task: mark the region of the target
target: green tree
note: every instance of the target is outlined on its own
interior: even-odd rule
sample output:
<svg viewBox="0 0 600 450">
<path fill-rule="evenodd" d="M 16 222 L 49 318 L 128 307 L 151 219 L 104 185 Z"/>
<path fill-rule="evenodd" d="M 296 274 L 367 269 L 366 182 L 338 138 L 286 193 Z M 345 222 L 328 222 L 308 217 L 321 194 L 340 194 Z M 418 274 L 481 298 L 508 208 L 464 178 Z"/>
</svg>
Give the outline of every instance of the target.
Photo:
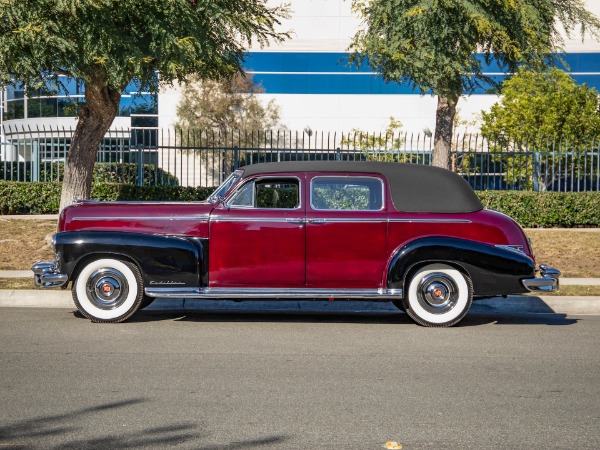
<svg viewBox="0 0 600 450">
<path fill-rule="evenodd" d="M 494 80 L 484 74 L 484 64 L 496 63 L 501 70 L 514 73 L 520 65 L 540 69 L 554 64 L 553 54 L 561 51 L 563 42 L 560 30 L 561 24 L 569 33 L 579 25 L 582 36 L 589 30 L 595 34 L 600 27 L 600 21 L 584 8 L 582 0 L 354 0 L 353 6 L 363 19 L 365 27 L 357 32 L 353 39 L 351 61 L 358 65 L 368 63 L 388 82 L 407 83 L 423 93 L 430 92 L 438 96 L 433 165 L 448 168 L 453 130 L 453 122 L 457 103 L 461 95 L 472 93 L 477 88 L 494 86 Z M 478 58 L 477 53 L 483 54 L 483 58 Z"/>
<path fill-rule="evenodd" d="M 410 162 L 411 158 L 401 149 L 406 140 L 406 137 L 402 130 L 402 122 L 390 116 L 385 133 L 372 133 L 356 128 L 352 129 L 350 133 L 343 135 L 340 144 L 342 148 L 361 151 L 366 160 L 394 162 Z"/>
<path fill-rule="evenodd" d="M 501 100 L 491 107 L 489 112 L 482 111 L 482 136 L 492 142 L 491 150 L 507 150 L 516 152 L 505 160 L 506 168 L 505 176 L 508 181 L 519 181 L 523 187 L 532 188 L 536 176 L 542 188 L 553 180 L 544 177 L 560 176 L 559 171 L 546 171 L 539 167 L 535 169 L 531 158 L 524 154 L 525 151 L 535 151 L 542 155 L 538 164 L 560 164 L 564 171 L 570 172 L 569 167 L 581 165 L 582 161 L 586 157 L 585 152 L 600 136 L 600 113 L 598 109 L 598 91 L 585 85 L 577 85 L 570 75 L 559 69 L 553 68 L 544 72 L 536 72 L 529 70 L 521 70 L 503 83 Z"/>
<path fill-rule="evenodd" d="M 237 72 L 234 76 L 216 80 L 204 80 L 194 77 L 183 87 L 181 100 L 177 107 L 176 142 L 189 149 L 185 151 L 198 151 L 205 162 L 206 166 L 221 167 L 224 175 L 235 169 L 235 157 L 232 151 L 226 148 L 202 154 L 202 150 L 197 150 L 210 145 L 214 145 L 215 141 L 225 143 L 225 147 L 254 148 L 267 144 L 272 133 L 267 131 L 279 126 L 279 108 L 273 99 L 264 105 L 255 94 L 263 92 L 262 88 L 253 82 L 251 77 Z M 242 161 L 247 157 L 243 149 L 237 153 L 238 161 Z"/>
<path fill-rule="evenodd" d="M 579 86 L 569 74 L 556 68 L 543 72 L 536 72 L 529 70 L 521 70 L 503 83 L 500 101 L 494 104 L 488 112 L 482 111 L 481 133 L 487 138 L 496 139 L 506 147 L 515 142 L 539 142 L 548 138 L 561 137 L 576 141 L 583 141 L 600 133 L 600 114 L 598 110 L 598 92 L 584 84 Z"/>
<path fill-rule="evenodd" d="M 204 131 L 218 131 L 223 138 L 234 133 L 236 145 L 244 147 L 254 145 L 252 134 L 279 127 L 279 108 L 272 99 L 264 105 L 255 94 L 265 92 L 260 86 L 254 83 L 251 77 L 236 73 L 233 77 L 224 78 L 220 80 L 202 80 L 197 77 L 192 78 L 183 88 L 181 100 L 177 108 L 178 120 L 175 127 L 182 133 L 183 141 L 188 141 Z"/>
<path fill-rule="evenodd" d="M 65 75 L 83 80 L 85 84 L 85 104 L 80 110 L 67 161 L 61 200 L 61 208 L 71 203 L 75 197 L 89 198 L 95 156 L 100 142 L 116 116 L 122 91 L 133 80 L 137 80 L 140 89 L 157 91 L 157 71 L 161 82 L 169 84 L 176 80 L 184 80 L 194 74 L 203 79 L 217 79 L 241 71 L 245 48 L 254 41 L 264 46 L 271 40 L 282 40 L 288 35 L 274 30 L 287 13 L 286 7 L 269 7 L 266 0 L 123 0 L 1 0 L 0 5 L 0 87 L 20 81 L 31 87 L 41 86 L 49 80 L 60 85 L 58 75 Z"/>
</svg>

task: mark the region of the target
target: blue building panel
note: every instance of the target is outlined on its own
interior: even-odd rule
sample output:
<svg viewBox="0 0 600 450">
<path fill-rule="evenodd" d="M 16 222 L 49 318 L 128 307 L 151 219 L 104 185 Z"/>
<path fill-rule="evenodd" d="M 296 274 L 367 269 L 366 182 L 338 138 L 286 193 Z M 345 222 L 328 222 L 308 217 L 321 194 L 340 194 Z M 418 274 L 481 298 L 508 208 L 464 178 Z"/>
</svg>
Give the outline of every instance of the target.
<svg viewBox="0 0 600 450">
<path fill-rule="evenodd" d="M 246 70 L 253 75 L 254 81 L 262 86 L 267 93 L 276 94 L 420 94 L 419 90 L 412 89 L 408 84 L 386 83 L 369 67 L 358 68 L 348 64 L 348 53 L 280 52 L 254 52 L 248 54 L 245 66 Z M 577 83 L 584 83 L 600 91 L 600 53 L 572 53 L 561 56 L 566 65 L 558 64 L 572 74 Z M 483 60 L 483 56 L 479 56 L 483 64 L 483 71 L 498 83 L 505 79 L 504 71 L 494 62 L 488 65 Z M 484 84 L 473 91 L 475 95 L 496 93 L 493 86 Z"/>
</svg>

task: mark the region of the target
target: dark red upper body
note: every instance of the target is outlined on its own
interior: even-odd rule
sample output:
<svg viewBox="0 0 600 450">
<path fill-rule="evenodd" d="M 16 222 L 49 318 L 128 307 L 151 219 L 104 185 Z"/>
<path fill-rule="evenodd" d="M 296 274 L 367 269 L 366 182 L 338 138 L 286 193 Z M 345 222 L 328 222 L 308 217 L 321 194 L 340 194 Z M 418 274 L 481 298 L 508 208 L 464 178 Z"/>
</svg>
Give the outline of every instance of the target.
<svg viewBox="0 0 600 450">
<path fill-rule="evenodd" d="M 533 260 L 532 252 L 522 228 L 509 217 L 498 212 L 482 209 L 474 211 L 446 213 L 437 212 L 399 211 L 393 200 L 393 188 L 385 175 L 355 172 L 353 176 L 375 177 L 381 179 L 384 187 L 383 206 L 378 211 L 322 210 L 312 207 L 309 188 L 314 177 L 339 176 L 339 172 L 279 172 L 275 175 L 258 173 L 243 176 L 228 190 L 220 201 L 189 203 L 168 203 L 148 202 L 142 203 L 114 202 L 110 203 L 82 202 L 65 209 L 60 216 L 58 231 L 111 231 L 205 238 L 209 241 L 208 265 L 210 269 L 209 287 L 310 287 L 385 288 L 389 264 L 397 250 L 416 239 L 427 237 L 451 237 L 495 246 L 500 245 L 518 247 Z M 237 189 L 251 179 L 265 179 L 265 175 L 280 178 L 294 177 L 299 180 L 299 207 L 291 209 L 276 209 L 237 207 L 227 203 Z"/>
</svg>

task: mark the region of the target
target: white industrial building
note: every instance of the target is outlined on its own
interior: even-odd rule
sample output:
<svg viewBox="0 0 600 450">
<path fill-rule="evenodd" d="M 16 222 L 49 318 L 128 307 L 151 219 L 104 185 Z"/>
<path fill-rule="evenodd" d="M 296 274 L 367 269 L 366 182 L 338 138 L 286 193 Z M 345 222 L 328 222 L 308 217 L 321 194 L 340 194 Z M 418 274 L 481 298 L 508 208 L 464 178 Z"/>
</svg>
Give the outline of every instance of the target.
<svg viewBox="0 0 600 450">
<path fill-rule="evenodd" d="M 245 68 L 264 89 L 260 97 L 266 101 L 273 99 L 279 107 L 282 124 L 289 130 L 312 130 L 318 132 L 346 132 L 354 128 L 369 131 L 384 131 L 391 116 L 401 121 L 405 131 L 416 133 L 435 128 L 436 96 L 414 93 L 409 87 L 396 84 L 385 84 L 377 74 L 365 68 L 359 70 L 347 64 L 351 39 L 360 26 L 360 19 L 351 11 L 352 0 L 290 0 L 291 17 L 283 22 L 281 29 L 292 32 L 292 39 L 266 48 L 249 48 Z M 45 129 L 53 140 L 41 150 L 40 159 L 49 156 L 63 157 L 69 140 L 66 134 L 76 126 L 75 109 L 66 107 L 65 96 L 47 95 L 41 92 L 26 99 L 22 88 L 4 91 L 2 98 L 4 129 Z M 176 110 L 181 94 L 180 87 L 162 88 L 158 95 L 136 93 L 134 88 L 124 93 L 118 116 L 111 127 L 115 151 L 106 157 L 113 158 L 126 143 L 131 128 L 143 134 L 145 143 L 154 140 L 148 132 L 169 129 L 177 121 Z M 574 32 L 572 38 L 565 38 L 566 61 L 575 80 L 592 86 L 600 91 L 600 43 L 588 37 L 583 43 L 580 35 Z M 499 98 L 481 91 L 459 100 L 460 119 L 473 120 L 482 109 L 487 109 Z M 3 145 L 0 160 L 28 160 L 24 153 L 32 149 Z M 70 97 L 83 97 L 83 86 L 71 79 L 68 84 Z M 586 7 L 600 17 L 600 1 L 586 0 Z M 270 0 L 272 4 L 280 4 L 281 0 Z M 60 135 L 66 137 L 60 145 Z"/>
</svg>

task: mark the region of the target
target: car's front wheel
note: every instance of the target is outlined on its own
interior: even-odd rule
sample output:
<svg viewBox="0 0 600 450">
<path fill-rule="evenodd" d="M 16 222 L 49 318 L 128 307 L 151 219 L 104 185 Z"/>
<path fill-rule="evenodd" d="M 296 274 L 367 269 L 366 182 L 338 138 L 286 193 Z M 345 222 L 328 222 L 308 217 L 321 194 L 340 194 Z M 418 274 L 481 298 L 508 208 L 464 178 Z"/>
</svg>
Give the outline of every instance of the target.
<svg viewBox="0 0 600 450">
<path fill-rule="evenodd" d="M 143 287 L 143 281 L 138 267 L 130 262 L 117 259 L 106 258 L 93 260 L 83 267 L 74 283 L 72 292 L 75 305 L 82 314 L 94 322 L 123 322 L 132 316 L 140 307 L 144 296 Z"/>
<path fill-rule="evenodd" d="M 471 279 L 460 271 L 453 267 L 445 264 L 432 264 L 420 268 L 411 278 L 403 300 L 404 308 L 407 314 L 420 325 L 432 327 L 448 327 L 456 324 L 462 320 L 469 310 L 473 300 L 473 291 Z"/>
</svg>

